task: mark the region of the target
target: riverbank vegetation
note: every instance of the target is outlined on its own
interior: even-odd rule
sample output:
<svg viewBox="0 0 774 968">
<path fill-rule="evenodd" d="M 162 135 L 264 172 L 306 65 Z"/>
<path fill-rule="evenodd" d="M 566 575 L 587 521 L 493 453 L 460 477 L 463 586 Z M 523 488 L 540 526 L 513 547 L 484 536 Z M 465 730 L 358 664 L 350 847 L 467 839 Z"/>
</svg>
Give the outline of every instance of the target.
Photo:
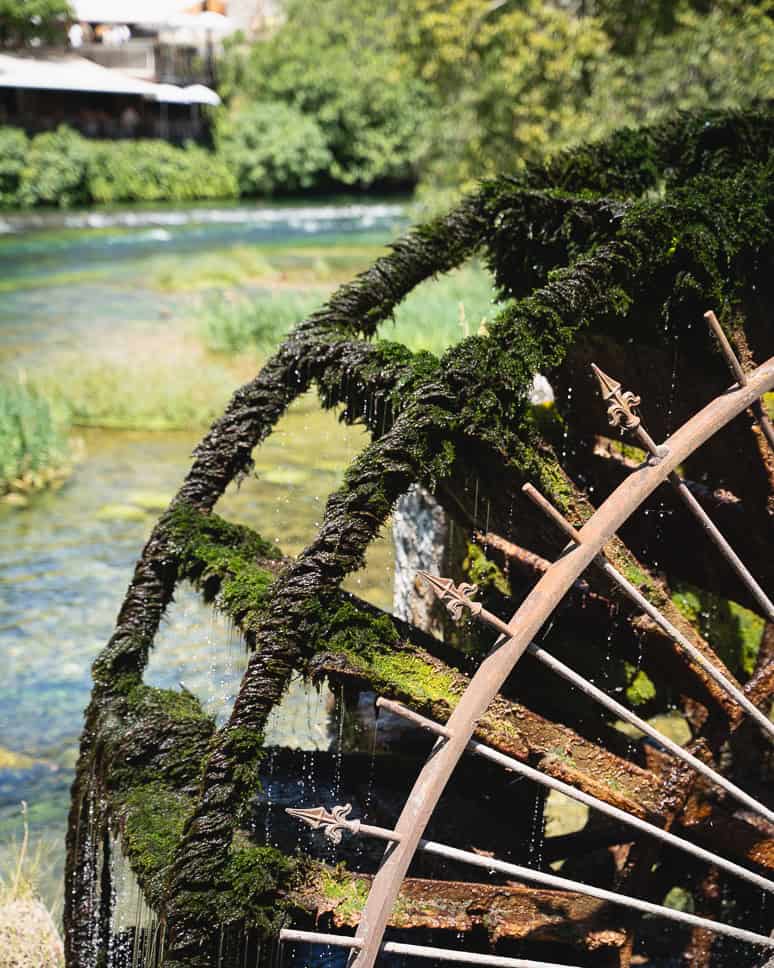
<svg viewBox="0 0 774 968">
<path fill-rule="evenodd" d="M 26 803 L 22 803 L 23 836 L 21 842 L 13 845 L 6 853 L 9 859 L 0 873 L 0 962 L 8 968 L 61 968 L 64 964 L 63 946 L 52 914 L 39 899 L 38 888 L 50 846 L 40 841 L 31 849 Z"/>
<path fill-rule="evenodd" d="M 59 129 L 30 138 L 15 128 L 0 128 L 0 206 L 7 208 L 30 208 L 47 205 L 66 208 L 84 205 L 166 201 L 180 202 L 237 197 L 237 182 L 223 160 L 195 144 L 179 148 L 160 141 L 130 141 L 108 142 L 90 140 L 63 125 Z"/>
<path fill-rule="evenodd" d="M 191 145 L 179 149 L 161 142 L 93 142 L 65 128 L 29 139 L 17 130 L 0 128 L 0 206 L 11 207 L 269 196 L 306 191 L 414 189 L 437 202 L 496 172 L 512 171 L 580 141 L 599 138 L 620 127 L 655 122 L 678 110 L 729 108 L 770 99 L 774 90 L 774 21 L 771 0 L 677 0 L 642 0 L 635 7 L 623 0 L 576 2 L 529 0 L 518 5 L 484 0 L 399 0 L 387 7 L 362 0 L 329 0 L 316 4 L 287 0 L 285 22 L 272 36 L 249 43 L 239 36 L 229 40 L 218 67 L 218 87 L 225 104 L 212 112 L 212 150 Z"/>
<path fill-rule="evenodd" d="M 5 379 L 0 384 L 0 496 L 9 503 L 24 503 L 29 492 L 57 485 L 66 477 L 72 456 L 65 425 L 55 417 L 50 401 L 38 390 L 28 384 L 24 376 Z"/>
</svg>

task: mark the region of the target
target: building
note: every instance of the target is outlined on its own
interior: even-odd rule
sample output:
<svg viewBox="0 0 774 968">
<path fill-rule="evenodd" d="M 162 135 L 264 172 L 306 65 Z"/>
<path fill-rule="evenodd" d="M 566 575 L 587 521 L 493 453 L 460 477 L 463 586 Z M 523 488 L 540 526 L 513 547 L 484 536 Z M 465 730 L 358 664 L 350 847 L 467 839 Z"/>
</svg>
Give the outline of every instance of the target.
<svg viewBox="0 0 774 968">
<path fill-rule="evenodd" d="M 74 0 L 77 21 L 70 27 L 70 49 L 36 47 L 22 52 L 0 53 L 0 121 L 36 133 L 66 124 L 91 137 L 158 137 L 177 142 L 207 138 L 206 114 L 200 108 L 220 103 L 213 88 L 216 48 L 235 27 L 227 17 L 190 0 Z"/>
</svg>

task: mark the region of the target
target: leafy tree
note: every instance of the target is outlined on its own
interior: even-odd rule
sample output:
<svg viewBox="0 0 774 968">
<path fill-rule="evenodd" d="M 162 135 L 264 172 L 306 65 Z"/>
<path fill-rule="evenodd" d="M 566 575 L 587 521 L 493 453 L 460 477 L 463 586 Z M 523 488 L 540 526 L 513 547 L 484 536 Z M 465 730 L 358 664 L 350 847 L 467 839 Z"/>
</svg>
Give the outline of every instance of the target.
<svg viewBox="0 0 774 968">
<path fill-rule="evenodd" d="M 332 158 L 327 173 L 340 183 L 365 186 L 377 182 L 414 180 L 421 133 L 430 99 L 429 89 L 406 67 L 395 46 L 390 13 L 368 0 L 329 0 L 313 4 L 291 0 L 286 23 L 270 41 L 259 42 L 247 49 L 233 44 L 221 68 L 222 92 L 239 106 L 242 101 L 279 101 L 316 120 Z"/>
<path fill-rule="evenodd" d="M 655 122 L 678 110 L 737 107 L 755 100 L 762 101 L 774 97 L 774 23 L 765 5 L 746 4 L 742 10 L 735 11 L 718 4 L 706 14 L 684 7 L 676 16 L 673 31 L 650 38 L 631 57 L 615 56 L 601 64 L 586 110 L 588 119 L 587 135 L 602 136 L 616 126 Z"/>
<path fill-rule="evenodd" d="M 67 25 L 74 15 L 69 0 L 0 0 L 0 48 L 16 48 L 29 45 L 34 41 L 45 43 L 56 43 L 64 40 Z"/>
<path fill-rule="evenodd" d="M 541 0 L 528 0 L 519 4 L 486 0 L 400 0 L 399 44 L 409 65 L 435 90 L 439 105 L 425 161 L 433 182 L 465 185 L 498 170 L 511 170 L 536 159 L 555 146 L 570 142 L 582 114 L 592 77 L 601 60 L 608 56 L 609 41 L 598 22 Z"/>
<path fill-rule="evenodd" d="M 241 103 L 227 114 L 221 114 L 216 125 L 216 142 L 218 154 L 235 178 L 242 195 L 271 194 L 277 191 L 292 191 L 310 187 L 321 174 L 329 169 L 332 159 L 321 128 L 314 118 L 281 101 L 273 102 Z"/>
</svg>

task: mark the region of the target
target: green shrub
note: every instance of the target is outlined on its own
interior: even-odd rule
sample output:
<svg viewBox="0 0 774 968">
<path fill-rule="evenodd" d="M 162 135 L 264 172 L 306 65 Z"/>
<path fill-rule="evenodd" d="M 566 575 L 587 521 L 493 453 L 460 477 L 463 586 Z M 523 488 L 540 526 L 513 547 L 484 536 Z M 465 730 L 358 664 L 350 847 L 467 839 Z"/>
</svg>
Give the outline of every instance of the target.
<svg viewBox="0 0 774 968">
<path fill-rule="evenodd" d="M 25 480 L 57 468 L 67 459 L 68 451 L 66 436 L 56 420 L 47 401 L 24 381 L 4 376 L 0 388 L 0 493 L 6 492 L 13 482 Z"/>
<path fill-rule="evenodd" d="M 0 207 L 54 205 L 64 208 L 82 204 L 101 203 L 172 201 L 183 202 L 205 199 L 235 198 L 239 192 L 237 182 L 225 161 L 215 154 L 193 144 L 180 148 L 161 141 L 92 141 L 64 126 L 55 131 L 39 135 L 30 140 L 18 128 L 0 128 Z"/>
<path fill-rule="evenodd" d="M 25 133 L 21 130 L 9 127 L 0 127 L 0 206 L 11 207 L 19 203 L 18 195 L 21 176 L 29 146 L 29 142 Z"/>
<path fill-rule="evenodd" d="M 92 201 L 105 204 L 133 201 L 187 201 L 191 200 L 235 197 L 238 193 L 237 183 L 223 160 L 199 147 L 189 144 L 182 148 L 175 147 L 164 142 L 144 140 L 124 142 L 98 142 L 93 145 L 88 162 L 88 190 Z"/>
<path fill-rule="evenodd" d="M 201 315 L 201 329 L 204 342 L 209 349 L 225 353 L 237 353 L 251 348 L 263 354 L 272 352 L 292 327 L 313 309 L 320 301 L 315 295 L 289 292 L 277 292 L 250 299 L 235 299 L 229 296 L 213 298 L 206 303 Z"/>
<path fill-rule="evenodd" d="M 238 181 L 240 193 L 244 195 L 267 195 L 279 191 L 294 191 L 312 186 L 320 175 L 331 165 L 332 157 L 326 145 L 324 136 L 317 122 L 291 106 L 278 101 L 246 104 L 220 114 L 216 127 L 216 141 L 218 152 Z"/>
<path fill-rule="evenodd" d="M 87 183 L 87 174 L 91 145 L 86 139 L 65 126 L 60 126 L 56 131 L 38 135 L 31 140 L 21 175 L 21 183 L 19 189 L 19 202 L 26 207 L 45 204 L 67 207 L 86 203 L 90 200 Z"/>
</svg>

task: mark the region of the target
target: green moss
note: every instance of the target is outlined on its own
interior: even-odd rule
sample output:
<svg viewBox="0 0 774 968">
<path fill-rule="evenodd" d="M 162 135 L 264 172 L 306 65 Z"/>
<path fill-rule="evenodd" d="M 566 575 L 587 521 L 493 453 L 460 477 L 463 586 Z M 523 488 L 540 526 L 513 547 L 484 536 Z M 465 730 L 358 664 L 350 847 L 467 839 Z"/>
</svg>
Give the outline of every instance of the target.
<svg viewBox="0 0 774 968">
<path fill-rule="evenodd" d="M 627 679 L 626 696 L 630 703 L 636 707 L 644 705 L 656 698 L 656 688 L 652 681 L 646 673 L 632 664 L 625 661 L 624 666 Z"/>
<path fill-rule="evenodd" d="M 337 914 L 346 922 L 357 921 L 365 905 L 369 890 L 370 883 L 367 878 L 354 876 L 342 864 L 335 867 L 323 868 L 317 882 L 317 888 L 324 899 L 335 906 Z"/>
<path fill-rule="evenodd" d="M 677 608 L 699 631 L 732 672 L 736 675 L 749 675 L 753 672 L 765 625 L 764 619 L 737 603 L 686 583 L 675 583 L 672 599 Z"/>
<path fill-rule="evenodd" d="M 199 699 L 190 692 L 180 691 L 150 687 L 140 683 L 129 690 L 126 697 L 129 711 L 137 715 L 146 715 L 152 712 L 159 712 L 173 720 L 179 721 L 191 719 L 208 719 L 201 706 Z"/>
<path fill-rule="evenodd" d="M 214 887 L 215 906 L 218 921 L 222 924 L 244 921 L 246 926 L 255 930 L 263 937 L 275 935 L 284 919 L 289 903 L 287 896 L 294 883 L 301 878 L 305 865 L 301 860 L 288 857 L 278 850 L 267 846 L 237 847 L 231 851 L 226 865 Z"/>
<path fill-rule="evenodd" d="M 348 654 L 348 658 L 354 667 L 361 670 L 376 690 L 387 687 L 398 690 L 415 701 L 433 704 L 439 702 L 452 708 L 458 703 L 461 692 L 453 675 L 442 672 L 415 655 L 403 651 L 393 653 L 371 654 L 367 660 L 357 655 Z"/>
<path fill-rule="evenodd" d="M 239 793 L 235 801 L 241 805 L 238 811 L 239 819 L 247 819 L 252 802 L 261 790 L 260 769 L 264 754 L 264 733 L 245 727 L 233 727 L 228 729 L 225 744 L 225 750 L 231 765 L 232 777 Z"/>
<path fill-rule="evenodd" d="M 124 797 L 120 812 L 124 847 L 133 870 L 137 876 L 139 882 L 152 904 L 157 904 L 161 897 L 166 870 L 172 860 L 191 806 L 190 798 L 172 790 L 158 781 L 133 787 Z"/>
<path fill-rule="evenodd" d="M 483 550 L 476 544 L 469 542 L 467 546 L 467 553 L 462 565 L 463 571 L 470 581 L 478 586 L 479 592 L 483 594 L 493 589 L 509 597 L 511 593 L 510 584 L 500 568 L 494 562 L 487 558 Z"/>
<path fill-rule="evenodd" d="M 539 488 L 549 500 L 556 505 L 561 511 L 566 512 L 572 509 L 575 497 L 573 488 L 560 464 L 553 460 L 542 458 L 540 462 L 540 475 Z"/>
<path fill-rule="evenodd" d="M 367 656 L 384 652 L 397 645 L 400 639 L 394 624 L 387 614 L 372 614 L 345 599 L 337 604 L 327 618 L 322 616 L 322 628 L 320 640 L 326 650 L 342 652 L 358 656 Z"/>
<path fill-rule="evenodd" d="M 649 574 L 643 569 L 628 555 L 618 556 L 615 565 L 624 577 L 637 589 L 650 598 L 655 593 L 656 589 L 655 583 Z"/>
<path fill-rule="evenodd" d="M 274 578 L 273 572 L 259 566 L 261 561 L 280 560 L 282 556 L 278 548 L 247 527 L 230 523 L 213 514 L 204 514 L 184 503 L 173 508 L 165 521 L 171 541 L 177 552 L 181 577 L 186 577 L 207 590 L 208 582 L 217 588 L 217 605 L 245 626 L 245 616 L 259 609 Z"/>
</svg>

